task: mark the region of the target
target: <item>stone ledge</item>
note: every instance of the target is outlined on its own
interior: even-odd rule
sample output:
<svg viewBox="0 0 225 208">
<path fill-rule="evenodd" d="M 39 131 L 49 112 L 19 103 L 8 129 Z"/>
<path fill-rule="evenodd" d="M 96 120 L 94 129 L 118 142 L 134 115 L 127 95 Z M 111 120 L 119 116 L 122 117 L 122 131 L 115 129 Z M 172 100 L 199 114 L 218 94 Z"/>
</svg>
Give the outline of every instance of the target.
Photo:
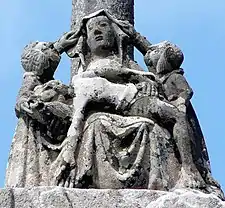
<svg viewBox="0 0 225 208">
<path fill-rule="evenodd" d="M 31 188 L 0 189 L 0 208 L 66 208 L 116 208 L 176 208 L 225 208 L 225 202 L 223 202 L 213 194 L 205 194 L 199 191 L 187 190 L 176 190 L 173 192 L 168 192 L 148 190 L 126 189 L 115 190 L 109 189 L 74 189 L 55 187 L 35 187 Z"/>
</svg>

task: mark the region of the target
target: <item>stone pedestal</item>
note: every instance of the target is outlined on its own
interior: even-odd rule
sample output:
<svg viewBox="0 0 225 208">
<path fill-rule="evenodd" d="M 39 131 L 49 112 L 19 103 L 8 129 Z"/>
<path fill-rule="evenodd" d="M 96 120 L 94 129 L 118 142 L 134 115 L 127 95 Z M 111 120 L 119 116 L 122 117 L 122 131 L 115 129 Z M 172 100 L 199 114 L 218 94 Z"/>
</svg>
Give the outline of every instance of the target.
<svg viewBox="0 0 225 208">
<path fill-rule="evenodd" d="M 173 192 L 168 192 L 148 190 L 139 190 L 129 189 L 117 190 L 101 189 L 103 190 L 95 189 L 69 189 L 57 187 L 36 187 L 32 188 L 1 189 L 0 190 L 0 208 L 65 208 L 116 208 L 114 207 L 121 208 L 182 208 L 225 208 L 225 202 L 223 202 L 215 196 L 211 194 L 204 194 L 198 191 L 188 190 L 176 190 Z"/>
</svg>

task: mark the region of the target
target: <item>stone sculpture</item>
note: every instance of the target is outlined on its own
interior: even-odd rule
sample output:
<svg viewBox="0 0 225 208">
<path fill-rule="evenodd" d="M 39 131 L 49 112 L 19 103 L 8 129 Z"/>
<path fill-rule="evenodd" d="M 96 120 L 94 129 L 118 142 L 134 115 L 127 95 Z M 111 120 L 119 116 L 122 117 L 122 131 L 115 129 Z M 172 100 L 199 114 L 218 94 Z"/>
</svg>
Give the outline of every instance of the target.
<svg viewBox="0 0 225 208">
<path fill-rule="evenodd" d="M 212 177 L 205 142 L 196 115 L 190 102 L 193 92 L 183 75 L 183 71 L 180 67 L 183 61 L 183 54 L 177 46 L 167 41 L 152 46 L 143 36 L 136 32 L 133 26 L 129 22 L 116 19 L 105 10 L 99 10 L 79 20 L 73 30 L 65 34 L 57 41 L 53 43 L 32 43 L 26 47 L 22 56 L 22 64 L 25 70 L 24 81 L 19 94 L 16 106 L 16 112 L 19 119 L 11 150 L 7 172 L 6 187 L 53 186 L 60 186 L 70 188 L 126 189 L 131 188 L 150 189 L 168 191 L 178 188 L 188 188 L 197 189 L 207 193 L 213 193 L 223 199 L 223 193 L 219 185 Z M 63 51 L 67 53 L 70 58 L 76 58 L 78 62 L 70 86 L 67 86 L 52 78 L 60 60 L 60 55 Z M 149 72 L 145 72 L 139 65 L 129 58 L 128 44 L 135 46 L 143 55 Z"/>
</svg>

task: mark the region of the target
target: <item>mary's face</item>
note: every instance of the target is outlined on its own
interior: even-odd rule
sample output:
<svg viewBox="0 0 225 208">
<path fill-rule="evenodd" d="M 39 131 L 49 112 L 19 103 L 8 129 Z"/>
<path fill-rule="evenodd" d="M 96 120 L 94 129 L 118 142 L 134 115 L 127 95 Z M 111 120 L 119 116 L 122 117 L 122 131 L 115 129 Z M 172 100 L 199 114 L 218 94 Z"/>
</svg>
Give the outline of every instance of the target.
<svg viewBox="0 0 225 208">
<path fill-rule="evenodd" d="M 114 31 L 111 25 L 111 21 L 105 16 L 98 16 L 93 18 L 88 21 L 86 26 L 87 28 L 87 42 L 90 49 L 92 53 L 98 53 L 102 51 L 109 50 L 113 50 L 114 45 L 115 41 L 115 36 Z"/>
</svg>

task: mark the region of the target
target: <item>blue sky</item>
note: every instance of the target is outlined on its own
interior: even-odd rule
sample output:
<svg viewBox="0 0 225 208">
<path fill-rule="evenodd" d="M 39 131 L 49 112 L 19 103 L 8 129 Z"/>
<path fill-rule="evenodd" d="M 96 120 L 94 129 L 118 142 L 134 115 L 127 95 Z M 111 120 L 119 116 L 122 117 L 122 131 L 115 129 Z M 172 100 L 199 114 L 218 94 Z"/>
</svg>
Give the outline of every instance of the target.
<svg viewBox="0 0 225 208">
<path fill-rule="evenodd" d="M 211 161 L 213 175 L 220 183 L 225 191 L 225 165 L 224 161 L 225 157 L 225 126 L 224 122 L 225 114 L 224 108 L 225 104 L 224 88 L 225 78 L 225 4 L 224 0 L 216 0 L 212 1 L 200 0 L 159 0 L 155 1 L 147 0 L 136 0 L 135 5 L 135 24 L 137 31 L 144 35 L 153 43 L 157 43 L 164 40 L 168 40 L 178 45 L 183 51 L 185 55 L 185 60 L 183 66 L 186 78 L 194 91 L 194 95 L 192 101 L 198 116 L 206 141 Z M 20 56 L 24 46 L 31 41 L 53 41 L 59 38 L 62 33 L 68 31 L 70 27 L 71 9 L 71 0 L 63 1 L 58 1 L 52 0 L 44 1 L 16 0 L 1 0 L 0 17 L 0 44 L 1 48 L 0 53 L 1 60 L 0 75 L 0 89 L 1 95 L 0 110 L 1 120 L 0 130 L 1 134 L 0 157 L 0 187 L 4 187 L 4 178 L 11 141 L 13 136 L 17 121 L 14 111 L 15 100 L 22 81 L 22 69 L 20 65 Z M 70 62 L 68 58 L 64 56 L 55 77 L 66 83 L 69 83 L 70 69 Z M 142 57 L 136 53 L 136 58 L 141 65 L 143 65 Z"/>
</svg>

